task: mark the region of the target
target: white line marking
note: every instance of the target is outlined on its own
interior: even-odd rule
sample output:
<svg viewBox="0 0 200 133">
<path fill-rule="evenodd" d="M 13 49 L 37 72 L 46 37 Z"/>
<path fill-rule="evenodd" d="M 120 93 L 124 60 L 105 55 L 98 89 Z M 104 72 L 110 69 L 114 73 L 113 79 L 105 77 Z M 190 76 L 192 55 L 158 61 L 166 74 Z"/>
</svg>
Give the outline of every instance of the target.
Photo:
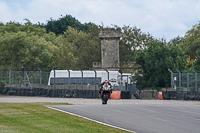
<svg viewBox="0 0 200 133">
<path fill-rule="evenodd" d="M 56 110 L 62 112 L 67 113 L 71 115 L 77 116 L 88 120 L 96 122 L 100 124 L 108 126 L 122 130 L 135 133 L 137 132 L 133 131 L 119 127 L 108 124 L 98 121 L 85 117 L 80 115 L 76 114 L 66 111 L 52 107 L 48 106 L 45 107 Z"/>
</svg>

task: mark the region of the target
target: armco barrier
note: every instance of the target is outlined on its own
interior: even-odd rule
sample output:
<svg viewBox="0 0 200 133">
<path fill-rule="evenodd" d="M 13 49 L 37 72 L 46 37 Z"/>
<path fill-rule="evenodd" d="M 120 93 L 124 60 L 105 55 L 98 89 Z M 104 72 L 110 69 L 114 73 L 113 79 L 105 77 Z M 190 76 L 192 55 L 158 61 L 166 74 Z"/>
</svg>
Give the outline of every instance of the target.
<svg viewBox="0 0 200 133">
<path fill-rule="evenodd" d="M 130 91 L 121 91 L 121 99 L 131 99 Z"/>
<path fill-rule="evenodd" d="M 5 88 L 1 89 L 2 95 L 7 95 L 24 96 L 33 96 L 50 97 L 59 97 L 76 98 L 99 98 L 99 91 L 91 90 L 74 90 L 58 89 L 51 89 L 35 88 L 31 88 L 33 89 L 28 88 L 12 87 L 14 88 L 7 87 L 3 87 Z"/>
<path fill-rule="evenodd" d="M 29 89 L 31 88 L 12 87 L 3 87 L 5 88 L 1 88 L 2 95 L 7 95 L 24 96 L 31 96 L 48 97 L 58 97 L 75 98 L 100 98 L 99 91 L 97 90 L 81 90 L 75 89 L 71 90 L 67 89 L 51 89 L 35 88 Z M 129 91 L 119 91 L 121 92 L 115 95 L 118 95 L 116 99 L 129 99 L 131 98 L 130 93 Z M 113 93 L 113 97 L 115 93 L 115 91 L 114 90 Z M 119 95 L 120 94 L 120 97 Z"/>
<path fill-rule="evenodd" d="M 111 95 L 111 99 L 131 99 L 130 91 L 113 91 Z"/>
<path fill-rule="evenodd" d="M 200 100 L 200 92 L 196 91 L 188 92 L 190 91 L 176 91 L 178 92 L 174 91 L 162 91 L 162 93 L 163 99 L 174 100 Z"/>
<path fill-rule="evenodd" d="M 25 96 L 32 96 L 51 97 L 57 97 L 76 98 L 100 98 L 98 90 L 81 90 L 75 89 L 71 90 L 67 89 L 51 89 L 35 88 L 29 89 L 31 88 L 12 87 L 0 87 L 0 94 L 5 95 Z M 200 92 L 196 91 L 190 91 L 192 92 L 184 91 L 162 91 L 162 95 L 163 99 L 174 100 L 200 100 Z M 118 98 L 114 98 L 117 99 L 129 99 L 131 98 L 130 91 L 120 91 L 117 95 Z M 113 90 L 113 94 L 115 93 Z M 119 95 L 120 93 L 120 97 Z"/>
</svg>

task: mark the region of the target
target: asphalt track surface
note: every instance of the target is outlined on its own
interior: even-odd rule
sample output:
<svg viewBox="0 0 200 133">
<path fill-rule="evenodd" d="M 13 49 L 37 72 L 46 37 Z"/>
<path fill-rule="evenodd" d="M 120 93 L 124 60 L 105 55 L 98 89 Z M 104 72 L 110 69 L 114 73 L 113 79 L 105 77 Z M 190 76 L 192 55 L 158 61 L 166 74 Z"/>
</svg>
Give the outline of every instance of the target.
<svg viewBox="0 0 200 133">
<path fill-rule="evenodd" d="M 19 103 L 45 102 L 58 103 L 69 103 L 74 105 L 64 105 L 54 106 L 48 107 L 54 109 L 91 120 L 95 121 L 102 124 L 114 127 L 123 129 L 128 131 L 140 133 L 200 133 L 200 101 L 188 101 L 166 100 L 141 100 L 131 99 L 109 100 L 107 105 L 102 105 L 100 99 L 92 99 L 70 98 L 59 98 L 37 97 L 31 97 L 9 96 L 4 96 L 0 95 L 0 102 Z"/>
<path fill-rule="evenodd" d="M 75 115 L 91 120 L 95 121 L 99 123 L 115 127 L 132 132 L 143 133 L 200 133 L 200 105 L 193 105 L 161 104 L 129 104 L 111 105 L 107 105 L 70 105 L 66 106 L 61 105 L 57 106 L 50 106 L 50 108 L 54 109 L 74 115 Z"/>
</svg>

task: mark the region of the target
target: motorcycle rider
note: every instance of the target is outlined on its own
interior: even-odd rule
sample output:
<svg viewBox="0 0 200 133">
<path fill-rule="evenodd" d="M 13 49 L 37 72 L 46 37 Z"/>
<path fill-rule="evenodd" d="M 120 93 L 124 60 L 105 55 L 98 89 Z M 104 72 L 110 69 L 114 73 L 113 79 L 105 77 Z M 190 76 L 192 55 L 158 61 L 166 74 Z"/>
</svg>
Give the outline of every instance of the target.
<svg viewBox="0 0 200 133">
<path fill-rule="evenodd" d="M 103 89 L 103 85 L 106 83 L 108 83 L 109 86 L 110 84 L 111 92 L 112 94 L 112 86 L 108 80 L 106 78 L 105 81 L 102 83 L 101 84 L 99 93 L 101 93 L 102 89 Z"/>
</svg>

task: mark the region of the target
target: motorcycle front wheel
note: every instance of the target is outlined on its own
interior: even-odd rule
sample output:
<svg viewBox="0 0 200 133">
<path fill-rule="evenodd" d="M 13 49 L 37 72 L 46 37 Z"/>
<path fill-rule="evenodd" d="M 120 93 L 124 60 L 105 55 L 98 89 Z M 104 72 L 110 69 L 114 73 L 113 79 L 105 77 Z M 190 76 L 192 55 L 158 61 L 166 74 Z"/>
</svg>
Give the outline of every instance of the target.
<svg viewBox="0 0 200 133">
<path fill-rule="evenodd" d="M 103 104 L 107 104 L 108 99 L 108 95 L 106 93 L 104 96 L 103 94 L 102 103 Z"/>
</svg>

